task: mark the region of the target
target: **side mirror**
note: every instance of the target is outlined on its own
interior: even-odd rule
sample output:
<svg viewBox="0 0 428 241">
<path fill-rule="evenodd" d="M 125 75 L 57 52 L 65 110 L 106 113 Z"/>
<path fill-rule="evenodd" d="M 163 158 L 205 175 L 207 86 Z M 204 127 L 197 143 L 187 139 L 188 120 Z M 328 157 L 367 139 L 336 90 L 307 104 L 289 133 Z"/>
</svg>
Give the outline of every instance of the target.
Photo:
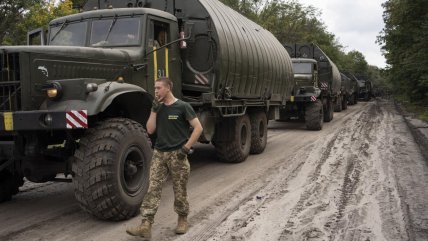
<svg viewBox="0 0 428 241">
<path fill-rule="evenodd" d="M 27 35 L 27 45 L 46 45 L 46 33 L 44 29 L 43 28 L 39 28 L 28 32 Z"/>
</svg>

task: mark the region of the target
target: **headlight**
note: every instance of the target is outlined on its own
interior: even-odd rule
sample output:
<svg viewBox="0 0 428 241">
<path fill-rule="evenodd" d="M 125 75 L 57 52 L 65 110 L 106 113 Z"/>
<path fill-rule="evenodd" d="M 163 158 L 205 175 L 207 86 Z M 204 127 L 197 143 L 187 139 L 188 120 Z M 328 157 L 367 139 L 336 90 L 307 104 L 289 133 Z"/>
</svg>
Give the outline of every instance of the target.
<svg viewBox="0 0 428 241">
<path fill-rule="evenodd" d="M 88 83 L 86 86 L 86 92 L 88 93 L 97 91 L 98 87 L 99 86 L 95 83 Z"/>
<path fill-rule="evenodd" d="M 53 82 L 48 84 L 43 88 L 46 90 L 47 95 L 50 99 L 55 100 L 60 98 L 62 94 L 62 88 L 60 83 L 57 82 Z"/>
</svg>

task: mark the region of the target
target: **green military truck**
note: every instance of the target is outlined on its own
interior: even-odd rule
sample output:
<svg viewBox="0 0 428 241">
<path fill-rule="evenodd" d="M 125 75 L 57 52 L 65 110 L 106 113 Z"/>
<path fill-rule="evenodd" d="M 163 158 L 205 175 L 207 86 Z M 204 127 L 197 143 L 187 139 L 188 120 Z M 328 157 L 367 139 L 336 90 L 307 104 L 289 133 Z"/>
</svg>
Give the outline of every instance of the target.
<svg viewBox="0 0 428 241">
<path fill-rule="evenodd" d="M 348 106 L 349 100 L 351 98 L 353 91 L 354 87 L 351 79 L 343 73 L 340 73 L 341 77 L 341 90 L 342 102 L 340 111 L 341 110 L 346 110 Z"/>
<path fill-rule="evenodd" d="M 371 81 L 362 79 L 359 79 L 358 82 L 359 89 L 358 94 L 358 98 L 362 100 L 369 101 L 373 95 L 372 92 L 372 85 Z"/>
<path fill-rule="evenodd" d="M 292 58 L 294 77 L 294 85 L 291 98 L 287 103 L 285 107 L 281 109 L 281 119 L 284 120 L 295 118 L 304 119 L 308 130 L 321 130 L 324 121 L 328 122 L 332 120 L 334 107 L 338 103 L 342 103 L 341 94 L 341 81 L 339 71 L 335 65 L 321 49 L 317 44 L 309 43 L 311 44 L 285 44 L 284 46 Z"/>
<path fill-rule="evenodd" d="M 148 175 L 152 152 L 151 137 L 146 134 L 145 127 L 153 100 L 155 79 L 166 76 L 174 81 L 174 95 L 190 103 L 197 113 L 205 130 L 199 141 L 213 144 L 220 159 L 226 162 L 243 162 L 250 153 L 256 154 L 264 151 L 267 141 L 267 120 L 279 118 L 279 109 L 290 97 L 293 76 L 290 57 L 287 52 L 272 34 L 258 25 L 217 1 L 204 0 L 124 1 L 104 1 L 90 0 L 85 5 L 82 12 L 50 21 L 46 37 L 43 30 L 31 31 L 28 43 L 46 43 L 46 46 L 0 46 L 0 201 L 9 200 L 23 183 L 23 177 L 33 182 L 56 181 L 58 172 L 72 177 L 76 199 L 84 210 L 99 218 L 109 220 L 120 220 L 127 219 L 137 214 L 148 185 Z"/>
</svg>

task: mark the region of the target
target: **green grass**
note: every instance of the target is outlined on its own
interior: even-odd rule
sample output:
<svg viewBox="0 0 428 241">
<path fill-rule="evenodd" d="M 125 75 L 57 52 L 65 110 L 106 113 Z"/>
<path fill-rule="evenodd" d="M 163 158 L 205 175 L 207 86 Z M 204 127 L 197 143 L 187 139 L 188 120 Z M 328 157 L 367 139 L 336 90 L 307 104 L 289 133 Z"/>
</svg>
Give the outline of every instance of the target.
<svg viewBox="0 0 428 241">
<path fill-rule="evenodd" d="M 413 103 L 409 101 L 405 97 L 401 96 L 395 96 L 395 99 L 400 102 L 407 112 L 413 113 L 415 116 L 417 118 L 426 122 L 428 122 L 428 103 L 420 102 Z"/>
</svg>

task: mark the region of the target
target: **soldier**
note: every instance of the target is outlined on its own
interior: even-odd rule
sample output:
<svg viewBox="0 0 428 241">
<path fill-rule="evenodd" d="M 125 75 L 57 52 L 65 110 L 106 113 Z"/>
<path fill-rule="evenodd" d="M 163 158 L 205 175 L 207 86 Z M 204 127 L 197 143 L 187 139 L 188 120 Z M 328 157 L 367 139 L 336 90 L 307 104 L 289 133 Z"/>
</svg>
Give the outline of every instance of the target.
<svg viewBox="0 0 428 241">
<path fill-rule="evenodd" d="M 174 97 L 172 93 L 173 83 L 169 78 L 160 78 L 155 81 L 155 98 L 153 102 L 150 116 L 147 123 L 147 130 L 149 134 L 153 134 L 156 130 L 157 137 L 150 170 L 150 182 L 148 190 L 141 207 L 142 221 L 141 225 L 129 228 L 125 231 L 130 235 L 150 238 L 151 234 L 151 227 L 154 221 L 154 217 L 160 203 L 160 199 L 163 185 L 169 173 L 171 174 L 175 198 L 174 205 L 174 209 L 178 216 L 178 222 L 175 232 L 178 234 L 183 234 L 187 232 L 188 228 L 187 216 L 189 212 L 189 205 L 187 199 L 187 184 L 190 171 L 190 167 L 187 156 L 192 145 L 196 142 L 203 130 L 201 125 L 192 107 L 187 103 Z M 189 138 L 189 129 L 192 125 L 193 131 Z"/>
</svg>

